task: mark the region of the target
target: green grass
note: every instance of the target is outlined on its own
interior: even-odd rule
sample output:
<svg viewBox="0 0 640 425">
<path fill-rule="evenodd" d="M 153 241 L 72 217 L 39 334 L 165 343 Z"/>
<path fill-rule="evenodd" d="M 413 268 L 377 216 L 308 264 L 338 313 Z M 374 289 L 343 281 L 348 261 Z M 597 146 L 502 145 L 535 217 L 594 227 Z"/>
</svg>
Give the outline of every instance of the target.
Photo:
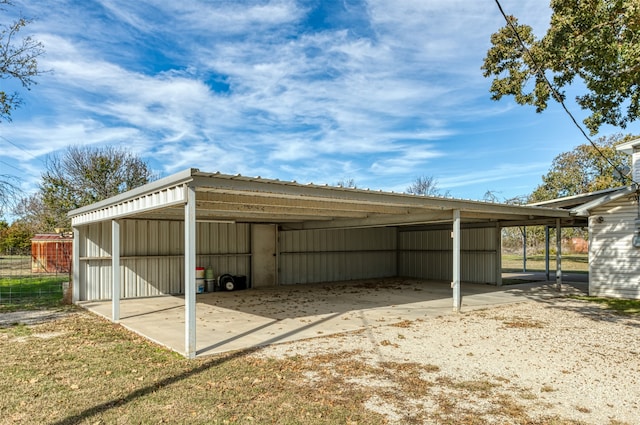
<svg viewBox="0 0 640 425">
<path fill-rule="evenodd" d="M 574 273 L 588 273 L 588 254 L 568 254 L 562 256 L 562 270 Z M 503 272 L 518 272 L 522 271 L 522 255 L 507 254 L 503 254 L 502 259 L 502 268 Z M 545 258 L 544 254 L 536 254 L 534 255 L 527 255 L 527 270 L 532 271 L 545 272 Z M 555 270 L 556 263 L 554 254 L 550 258 L 549 266 L 551 270 Z"/>
<path fill-rule="evenodd" d="M 635 315 L 640 315 L 640 300 L 623 299 L 615 298 L 608 298 L 585 296 L 572 296 L 571 298 L 600 304 L 605 308 L 619 314 L 637 316 Z"/>
<path fill-rule="evenodd" d="M 62 283 L 68 281 L 68 276 L 62 275 L 63 276 L 11 277 L 4 277 L 0 278 L 0 312 L 4 312 L 29 309 L 36 309 L 54 307 L 60 304 L 63 296 Z"/>
</svg>

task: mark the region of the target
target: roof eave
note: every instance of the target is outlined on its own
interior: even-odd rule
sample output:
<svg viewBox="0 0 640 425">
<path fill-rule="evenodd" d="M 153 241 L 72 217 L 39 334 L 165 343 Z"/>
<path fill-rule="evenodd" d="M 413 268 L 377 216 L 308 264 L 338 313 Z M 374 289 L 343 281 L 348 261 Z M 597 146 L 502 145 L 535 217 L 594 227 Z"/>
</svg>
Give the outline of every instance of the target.
<svg viewBox="0 0 640 425">
<path fill-rule="evenodd" d="M 126 201 L 130 199 L 134 199 L 146 193 L 151 193 L 162 189 L 168 187 L 179 185 L 193 180 L 193 175 L 200 171 L 194 168 L 189 168 L 175 174 L 160 179 L 104 200 L 82 207 L 69 211 L 67 216 L 71 218 L 88 212 L 101 209 Z"/>
<path fill-rule="evenodd" d="M 577 216 L 588 217 L 591 210 L 598 207 L 614 201 L 622 197 L 630 195 L 638 191 L 638 187 L 634 184 L 629 186 L 624 187 L 615 192 L 612 192 L 601 197 L 574 208 L 571 210 L 571 214 Z"/>
</svg>

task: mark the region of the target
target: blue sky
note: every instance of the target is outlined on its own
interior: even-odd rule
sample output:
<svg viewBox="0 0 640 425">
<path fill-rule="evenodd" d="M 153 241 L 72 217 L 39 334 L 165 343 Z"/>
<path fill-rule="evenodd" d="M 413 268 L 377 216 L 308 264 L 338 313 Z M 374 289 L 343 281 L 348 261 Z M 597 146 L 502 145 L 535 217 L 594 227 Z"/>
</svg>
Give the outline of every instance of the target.
<svg viewBox="0 0 640 425">
<path fill-rule="evenodd" d="M 507 98 L 499 102 L 490 101 L 489 86 L 480 69 L 492 33 L 505 24 L 493 0 L 343 0 L 179 1 L 81 0 L 17 1 L 15 9 L 36 20 L 27 29 L 46 46 L 39 64 L 48 71 L 29 92 L 22 92 L 25 104 L 13 114 L 13 123 L 0 122 L 0 173 L 20 176 L 23 193 L 35 191 L 47 156 L 62 151 L 69 145 L 123 145 L 150 163 L 162 177 L 192 167 L 207 171 L 329 184 L 352 178 L 358 187 L 403 192 L 419 176 L 435 176 L 441 189 L 456 197 L 480 200 L 488 189 L 502 199 L 532 192 L 556 155 L 585 141 L 557 104 L 540 114 Z M 551 14 L 544 0 L 502 0 L 504 9 L 543 34 Z M 570 101 L 569 106 L 580 120 L 586 115 Z M 621 131 L 604 127 L 600 136 Z"/>
</svg>

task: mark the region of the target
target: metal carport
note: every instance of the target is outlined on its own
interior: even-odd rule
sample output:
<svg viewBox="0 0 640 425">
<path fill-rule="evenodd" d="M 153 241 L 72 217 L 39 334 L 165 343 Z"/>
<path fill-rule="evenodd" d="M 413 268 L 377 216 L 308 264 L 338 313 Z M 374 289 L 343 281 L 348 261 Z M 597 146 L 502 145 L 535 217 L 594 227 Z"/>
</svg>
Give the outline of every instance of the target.
<svg viewBox="0 0 640 425">
<path fill-rule="evenodd" d="M 250 270 L 273 284 L 278 284 L 278 269 L 264 268 L 272 254 L 276 259 L 280 253 L 276 244 L 261 247 L 261 242 L 270 240 L 272 230 L 277 233 L 312 231 L 316 232 L 351 229 L 395 229 L 410 232 L 435 231 L 440 235 L 436 242 L 441 244 L 443 232 L 452 237 L 445 250 L 441 245 L 431 250 L 452 260 L 447 276 L 451 276 L 454 311 L 460 309 L 461 232 L 467 229 L 488 229 L 499 247 L 500 229 L 505 226 L 526 225 L 553 225 L 557 227 L 581 225 L 567 210 L 533 206 L 516 206 L 447 198 L 419 196 L 386 192 L 334 187 L 202 172 L 196 169 L 187 170 L 100 202 L 70 212 L 74 235 L 73 262 L 73 302 L 90 299 L 88 277 L 92 264 L 100 263 L 93 276 L 109 283 L 113 321 L 119 321 L 122 290 L 140 278 L 140 271 L 134 267 L 129 274 L 111 272 L 121 270 L 121 261 L 134 261 L 121 255 L 121 225 L 129 220 L 138 220 L 153 223 L 180 223 L 181 248 L 170 252 L 181 259 L 183 290 L 185 297 L 185 356 L 192 358 L 196 355 L 196 318 L 195 305 L 196 289 L 197 223 L 222 223 L 249 225 L 253 236 L 250 242 L 252 251 L 242 254 L 250 259 Z M 403 251 L 395 241 L 388 249 L 375 251 L 372 255 L 384 254 L 398 265 L 401 254 L 419 263 L 421 257 L 412 253 L 410 247 Z M 488 267 L 486 258 L 493 258 L 493 271 L 500 270 L 500 255 L 487 256 L 483 250 L 474 251 L 472 246 L 465 255 L 485 258 L 483 268 Z M 157 264 L 162 262 L 167 253 L 160 255 L 150 248 L 144 256 Z M 495 284 L 500 284 L 499 273 L 495 273 Z M 125 237 L 132 240 L 137 236 L 126 233 Z M 339 249 L 334 249 L 333 256 L 341 255 Z M 346 241 L 347 245 L 358 242 Z"/>
</svg>

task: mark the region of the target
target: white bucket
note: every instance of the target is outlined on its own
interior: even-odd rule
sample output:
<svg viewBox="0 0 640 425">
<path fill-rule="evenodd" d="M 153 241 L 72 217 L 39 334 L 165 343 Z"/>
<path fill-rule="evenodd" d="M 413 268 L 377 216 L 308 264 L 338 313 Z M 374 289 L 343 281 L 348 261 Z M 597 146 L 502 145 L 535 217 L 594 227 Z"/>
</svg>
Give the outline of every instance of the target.
<svg viewBox="0 0 640 425">
<path fill-rule="evenodd" d="M 204 279 L 205 277 L 205 268 L 203 267 L 196 267 L 196 279 Z"/>
<path fill-rule="evenodd" d="M 202 279 L 198 278 L 197 280 L 196 278 L 196 292 L 199 294 L 201 294 L 205 292 L 205 280 L 203 277 Z"/>
</svg>

